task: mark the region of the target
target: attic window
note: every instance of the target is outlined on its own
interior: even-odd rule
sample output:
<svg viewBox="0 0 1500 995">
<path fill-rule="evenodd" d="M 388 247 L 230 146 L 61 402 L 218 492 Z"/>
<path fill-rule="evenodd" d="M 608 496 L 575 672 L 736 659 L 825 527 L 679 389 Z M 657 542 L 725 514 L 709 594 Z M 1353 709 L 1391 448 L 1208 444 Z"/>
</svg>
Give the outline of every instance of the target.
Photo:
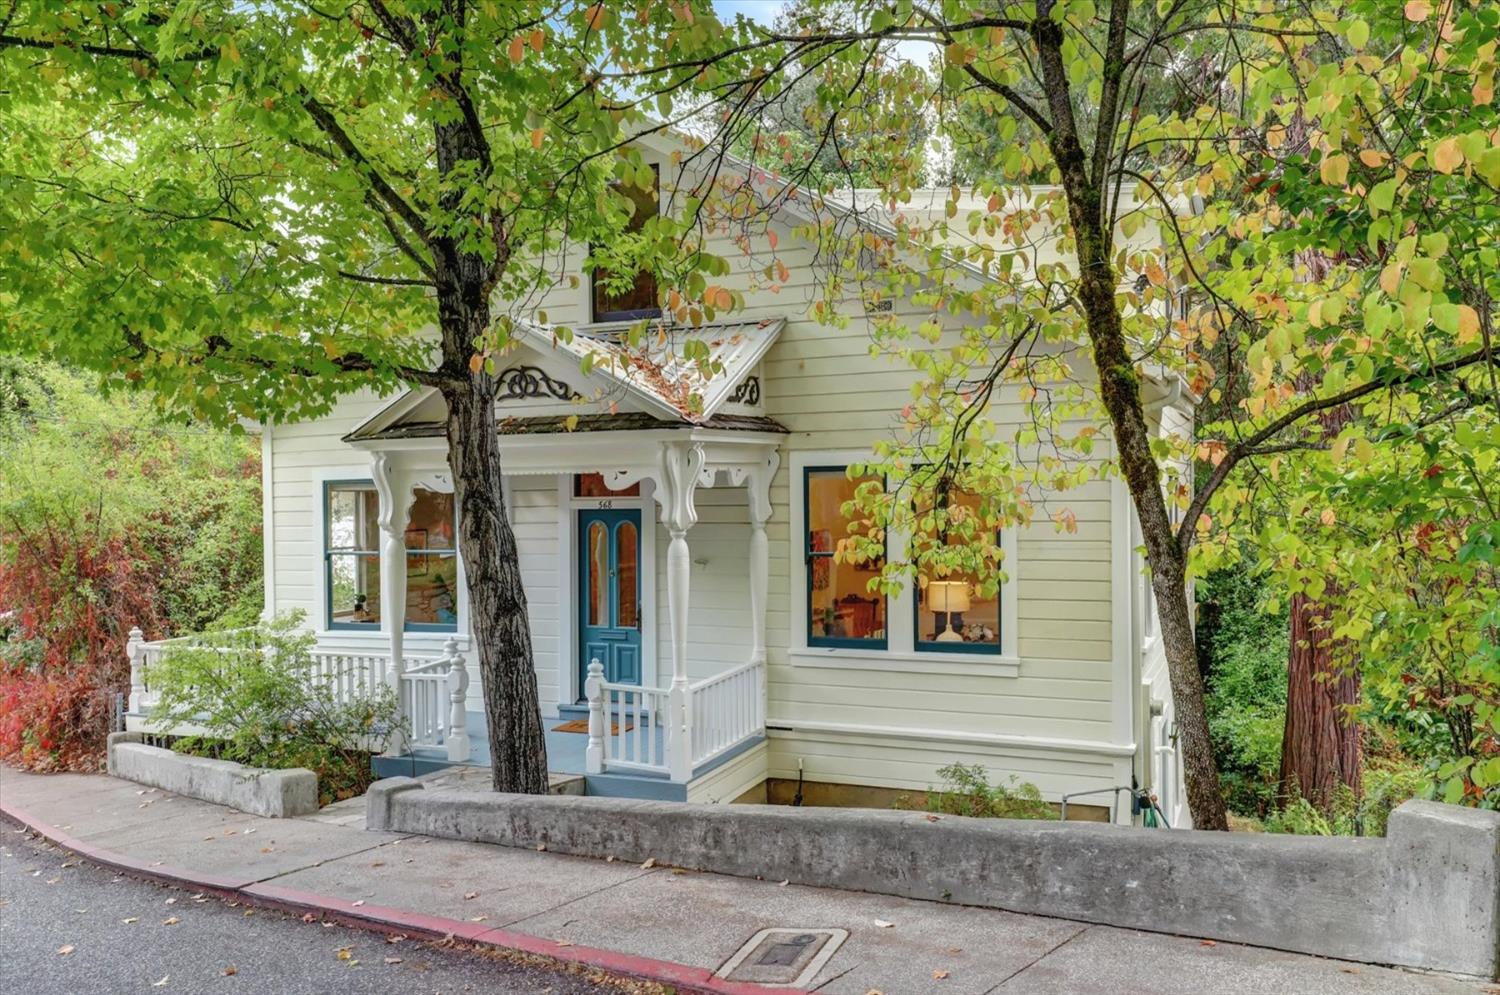
<svg viewBox="0 0 1500 995">
<path fill-rule="evenodd" d="M 596 322 L 624 321 L 661 317 L 655 275 L 649 268 L 636 272 L 633 284 L 621 292 L 613 293 L 605 286 L 611 277 L 607 270 L 596 268 L 591 275 L 592 320 Z M 648 190 L 628 183 L 617 184 L 616 188 L 633 202 L 634 211 L 626 232 L 639 232 L 644 226 L 646 219 L 658 213 L 659 169 L 653 165 L 651 186 Z"/>
</svg>

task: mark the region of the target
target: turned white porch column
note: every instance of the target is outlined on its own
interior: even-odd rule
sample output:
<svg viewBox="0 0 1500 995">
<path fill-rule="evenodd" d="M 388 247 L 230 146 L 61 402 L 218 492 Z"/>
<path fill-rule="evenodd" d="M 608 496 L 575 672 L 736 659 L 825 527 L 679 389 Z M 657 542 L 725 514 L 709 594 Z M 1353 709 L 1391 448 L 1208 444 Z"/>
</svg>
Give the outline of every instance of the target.
<svg viewBox="0 0 1500 995">
<path fill-rule="evenodd" d="M 387 453 L 374 453 L 372 457 L 372 475 L 379 498 L 379 525 L 381 533 L 380 569 L 381 581 L 381 625 L 389 639 L 391 658 L 385 677 L 406 717 L 401 677 L 404 671 L 404 622 L 406 595 L 406 555 L 404 540 L 411 490 L 411 486 L 405 475 L 396 469 Z M 398 756 L 406 751 L 404 731 L 398 730 L 391 736 L 386 756 Z"/>
<path fill-rule="evenodd" d="M 663 471 L 662 483 L 657 492 L 663 520 L 671 535 L 667 559 L 668 601 L 673 672 L 668 698 L 668 725 L 666 729 L 666 750 L 670 777 L 674 782 L 685 783 L 691 778 L 692 762 L 691 749 L 693 716 L 690 709 L 687 652 L 687 634 L 691 564 L 686 534 L 696 521 L 694 494 L 704 462 L 704 452 L 699 444 L 669 443 L 662 446 Z"/>
<path fill-rule="evenodd" d="M 752 638 L 750 661 L 763 665 L 766 660 L 766 619 L 769 561 L 769 551 L 766 524 L 771 514 L 770 487 L 779 463 L 779 455 L 773 450 L 763 462 L 746 473 L 745 483 L 751 530 L 749 553 L 750 623 Z"/>
</svg>

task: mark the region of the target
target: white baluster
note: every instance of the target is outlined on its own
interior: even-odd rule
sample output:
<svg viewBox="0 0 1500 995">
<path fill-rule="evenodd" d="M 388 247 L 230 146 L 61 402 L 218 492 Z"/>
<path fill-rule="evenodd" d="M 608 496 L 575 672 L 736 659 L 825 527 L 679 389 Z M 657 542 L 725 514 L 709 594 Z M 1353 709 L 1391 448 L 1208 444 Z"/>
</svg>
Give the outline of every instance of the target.
<svg viewBox="0 0 1500 995">
<path fill-rule="evenodd" d="M 465 658 L 459 652 L 456 638 L 448 638 L 443 649 L 449 660 L 448 689 L 450 703 L 449 726 L 446 742 L 449 761 L 463 761 L 469 759 L 470 749 L 470 739 L 467 730 L 466 695 L 469 679 Z"/>
<path fill-rule="evenodd" d="M 601 687 L 603 680 L 603 667 L 599 659 L 595 658 L 589 662 L 585 684 L 585 693 L 588 705 L 588 737 L 586 749 L 585 766 L 586 773 L 595 774 L 603 773 L 604 767 L 604 703 Z"/>
<path fill-rule="evenodd" d="M 130 681 L 131 687 L 128 704 L 128 711 L 132 713 L 142 712 L 144 694 L 146 690 L 145 679 L 144 639 L 142 630 L 138 627 L 131 627 L 127 638 L 126 651 L 130 667 Z"/>
</svg>

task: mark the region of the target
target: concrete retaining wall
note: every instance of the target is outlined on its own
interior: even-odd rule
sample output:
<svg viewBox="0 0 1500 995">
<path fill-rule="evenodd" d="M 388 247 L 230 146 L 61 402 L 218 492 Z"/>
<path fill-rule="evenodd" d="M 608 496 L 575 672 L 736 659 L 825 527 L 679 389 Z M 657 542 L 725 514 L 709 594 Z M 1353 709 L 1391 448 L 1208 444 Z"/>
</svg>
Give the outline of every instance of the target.
<svg viewBox="0 0 1500 995">
<path fill-rule="evenodd" d="M 1361 961 L 1427 968 L 1485 977 L 1497 974 L 1497 893 L 1500 889 L 1500 814 L 1410 800 L 1392 813 L 1387 839 L 1348 839 L 1132 829 L 1095 824 L 989 820 L 876 810 L 700 805 L 590 797 L 553 797 L 429 790 L 410 778 L 379 781 L 367 794 L 367 828 L 531 848 L 543 843 L 552 852 L 658 863 L 691 869 L 973 905 L 1236 942 Z"/>
<path fill-rule="evenodd" d="M 140 732 L 113 733 L 109 738 L 107 757 L 108 772 L 112 775 L 264 817 L 290 817 L 317 812 L 318 806 L 317 776 L 310 770 L 299 768 L 280 770 L 253 768 L 229 761 L 178 754 L 170 750 L 143 744 Z"/>
</svg>

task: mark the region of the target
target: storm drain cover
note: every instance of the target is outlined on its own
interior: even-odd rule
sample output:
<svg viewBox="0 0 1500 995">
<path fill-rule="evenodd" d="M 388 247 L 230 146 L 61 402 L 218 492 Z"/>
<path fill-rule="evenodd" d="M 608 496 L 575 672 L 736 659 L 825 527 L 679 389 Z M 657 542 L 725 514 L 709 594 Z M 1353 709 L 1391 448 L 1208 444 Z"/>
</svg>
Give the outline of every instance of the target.
<svg viewBox="0 0 1500 995">
<path fill-rule="evenodd" d="M 730 980 L 754 983 L 774 987 L 800 987 L 810 982 L 833 955 L 849 934 L 846 930 L 834 928 L 768 928 L 756 933 L 716 972 L 716 976 Z"/>
</svg>

